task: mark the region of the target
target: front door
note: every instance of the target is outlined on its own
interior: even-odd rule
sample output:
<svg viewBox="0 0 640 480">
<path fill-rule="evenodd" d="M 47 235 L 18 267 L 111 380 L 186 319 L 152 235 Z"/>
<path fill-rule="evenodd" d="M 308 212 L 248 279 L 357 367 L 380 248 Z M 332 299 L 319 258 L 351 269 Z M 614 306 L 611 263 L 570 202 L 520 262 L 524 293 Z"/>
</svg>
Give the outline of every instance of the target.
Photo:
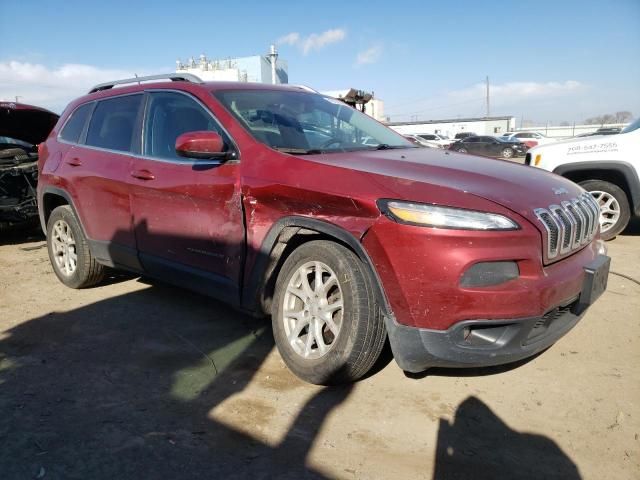
<svg viewBox="0 0 640 480">
<path fill-rule="evenodd" d="M 212 130 L 221 134 L 231 149 L 230 140 L 209 110 L 191 95 L 174 91 L 149 91 L 143 126 L 142 156 L 134 158 L 131 174 L 133 183 L 131 202 L 136 242 L 140 259 L 146 271 L 154 275 L 229 301 L 237 301 L 238 290 L 244 255 L 244 228 L 239 183 L 239 165 L 237 159 L 224 162 L 181 158 L 175 151 L 175 140 L 184 132 Z"/>
</svg>

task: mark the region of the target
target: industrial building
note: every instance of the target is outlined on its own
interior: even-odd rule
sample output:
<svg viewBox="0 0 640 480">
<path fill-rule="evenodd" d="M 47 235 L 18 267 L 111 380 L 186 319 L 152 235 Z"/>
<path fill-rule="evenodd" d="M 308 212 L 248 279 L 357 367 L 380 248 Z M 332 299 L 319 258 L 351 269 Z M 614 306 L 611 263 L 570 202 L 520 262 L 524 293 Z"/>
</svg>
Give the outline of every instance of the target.
<svg viewBox="0 0 640 480">
<path fill-rule="evenodd" d="M 192 73 L 205 81 L 225 81 L 254 82 L 278 84 L 288 84 L 288 65 L 286 61 L 280 58 L 273 44 L 266 55 L 210 60 L 203 53 L 197 61 L 192 57 L 185 63 L 180 60 L 176 60 L 176 73 Z"/>
<path fill-rule="evenodd" d="M 435 133 L 447 136 L 453 138 L 457 133 L 466 132 L 472 132 L 478 135 L 500 135 L 510 131 L 514 131 L 516 124 L 515 116 L 497 116 L 496 117 L 466 118 L 436 120 L 405 122 L 388 122 L 387 125 L 391 128 L 404 135 L 409 134 L 424 134 Z"/>
<path fill-rule="evenodd" d="M 324 95 L 339 99 L 365 113 L 379 121 L 384 121 L 384 103 L 381 99 L 375 98 L 373 93 L 369 93 L 364 91 L 351 88 L 349 89 L 328 91 L 320 92 Z"/>
</svg>

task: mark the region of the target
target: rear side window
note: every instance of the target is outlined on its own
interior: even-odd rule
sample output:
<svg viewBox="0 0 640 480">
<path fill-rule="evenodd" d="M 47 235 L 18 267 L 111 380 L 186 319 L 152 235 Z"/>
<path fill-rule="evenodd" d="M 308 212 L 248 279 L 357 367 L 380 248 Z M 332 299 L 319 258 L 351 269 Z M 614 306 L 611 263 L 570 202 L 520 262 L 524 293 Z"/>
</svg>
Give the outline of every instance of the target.
<svg viewBox="0 0 640 480">
<path fill-rule="evenodd" d="M 73 143 L 78 143 L 92 107 L 93 107 L 93 103 L 85 104 L 77 108 L 71 115 L 62 130 L 60 136 L 65 141 Z"/>
<path fill-rule="evenodd" d="M 86 140 L 87 145 L 118 151 L 130 151 L 137 116 L 142 98 L 142 94 L 136 94 L 99 101 L 95 109 L 90 122 Z"/>
</svg>

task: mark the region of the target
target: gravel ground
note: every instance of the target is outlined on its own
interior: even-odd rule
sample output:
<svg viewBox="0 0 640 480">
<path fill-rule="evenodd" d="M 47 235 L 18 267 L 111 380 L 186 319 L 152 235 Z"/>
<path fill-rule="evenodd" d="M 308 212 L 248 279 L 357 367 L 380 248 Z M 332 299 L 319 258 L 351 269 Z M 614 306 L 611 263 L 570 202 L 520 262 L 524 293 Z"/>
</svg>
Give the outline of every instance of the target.
<svg viewBox="0 0 640 480">
<path fill-rule="evenodd" d="M 414 378 L 406 377 L 386 353 L 371 376 L 349 387 L 323 388 L 304 384 L 287 371 L 274 347 L 268 324 L 243 315 L 213 300 L 180 289 L 117 274 L 97 288 L 75 291 L 61 285 L 51 271 L 43 238 L 16 234 L 0 240 L 0 479 L 258 478 L 431 479 L 500 478 L 623 479 L 640 478 L 640 285 L 612 274 L 608 290 L 573 331 L 543 354 L 514 366 L 472 370 L 434 370 Z M 608 244 L 614 271 L 640 279 L 640 228 L 635 228 Z"/>
</svg>

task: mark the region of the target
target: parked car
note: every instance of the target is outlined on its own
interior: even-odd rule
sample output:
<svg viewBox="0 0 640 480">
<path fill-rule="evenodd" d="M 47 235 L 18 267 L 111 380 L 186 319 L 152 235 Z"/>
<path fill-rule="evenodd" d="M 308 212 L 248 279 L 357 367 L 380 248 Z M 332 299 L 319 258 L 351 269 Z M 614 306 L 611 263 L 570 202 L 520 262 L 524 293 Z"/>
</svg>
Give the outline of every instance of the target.
<svg viewBox="0 0 640 480">
<path fill-rule="evenodd" d="M 622 132 L 622 128 L 618 127 L 602 127 L 604 128 L 599 128 L 595 131 L 587 133 L 580 134 L 575 136 L 574 138 L 579 138 L 596 136 L 609 135 L 615 135 Z"/>
<path fill-rule="evenodd" d="M 476 136 L 472 137 L 468 137 L 460 141 L 453 143 L 449 148 L 460 153 L 468 153 L 490 157 L 511 158 L 517 156 L 524 156 L 529 147 L 520 142 L 509 139 L 505 139 L 500 137 L 484 136 Z"/>
<path fill-rule="evenodd" d="M 423 139 L 420 135 L 413 135 L 407 134 L 409 135 L 402 135 L 411 142 L 417 145 L 422 147 L 433 148 L 444 148 L 440 144 Z"/>
<path fill-rule="evenodd" d="M 325 384 L 357 380 L 373 367 L 387 338 L 399 366 L 412 373 L 432 367 L 474 367 L 515 361 L 541 352 L 570 330 L 605 289 L 609 262 L 597 240 L 597 207 L 593 198 L 573 182 L 539 170 L 441 150 L 417 148 L 400 135 L 353 108 L 301 87 L 250 83 L 203 82 L 190 74 L 133 78 L 100 85 L 70 104 L 40 150 L 38 192 L 40 216 L 53 269 L 60 281 L 73 289 L 99 284 L 107 267 L 129 270 L 210 295 L 256 315 L 271 315 L 275 342 L 284 361 L 295 374 L 312 383 Z M 540 211 L 562 199 L 575 202 L 587 217 L 571 234 L 572 244 L 559 246 Z M 376 147 L 360 143 L 364 137 L 375 139 Z"/>
<path fill-rule="evenodd" d="M 553 143 L 557 140 L 543 135 L 537 132 L 507 132 L 501 136 L 502 138 L 509 139 L 521 142 L 528 146 L 529 148 L 533 148 L 534 146 L 548 144 Z"/>
<path fill-rule="evenodd" d="M 36 203 L 37 167 L 38 154 L 36 145 L 44 141 L 58 119 L 58 115 L 46 110 L 34 106 L 10 102 L 1 102 L 0 107 L 0 229 L 20 225 L 37 224 L 38 213 Z"/>
<path fill-rule="evenodd" d="M 470 137 L 477 136 L 477 134 L 473 132 L 460 132 L 456 134 L 454 138 L 454 141 L 461 140 Z"/>
<path fill-rule="evenodd" d="M 444 135 L 436 134 L 417 134 L 416 136 L 426 141 L 437 144 L 442 148 L 448 148 L 449 145 L 455 141 Z"/>
<path fill-rule="evenodd" d="M 574 181 L 591 193 L 599 205 L 600 211 L 599 220 L 602 238 L 608 240 L 614 238 L 626 228 L 632 215 L 640 218 L 640 119 L 636 119 L 619 134 L 608 136 L 593 136 L 577 139 L 572 139 L 545 146 L 537 147 L 526 153 L 525 164 L 550 171 Z"/>
<path fill-rule="evenodd" d="M 622 132 L 622 128 L 620 127 L 601 127 L 603 128 L 598 128 L 594 134 L 595 135 L 614 135 Z"/>
</svg>

